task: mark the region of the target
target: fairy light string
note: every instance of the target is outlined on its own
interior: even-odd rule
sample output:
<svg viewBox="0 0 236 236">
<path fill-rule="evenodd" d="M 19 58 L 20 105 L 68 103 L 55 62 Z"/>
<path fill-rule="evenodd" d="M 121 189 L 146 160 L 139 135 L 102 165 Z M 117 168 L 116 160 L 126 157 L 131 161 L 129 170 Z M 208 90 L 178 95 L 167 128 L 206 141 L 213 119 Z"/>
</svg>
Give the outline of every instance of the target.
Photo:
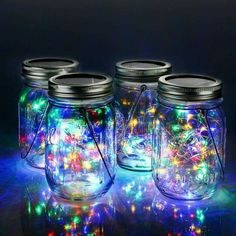
<svg viewBox="0 0 236 236">
<path fill-rule="evenodd" d="M 157 174 L 155 178 L 158 182 L 158 188 L 170 197 L 172 193 L 175 194 L 179 194 L 189 199 L 201 198 L 205 191 L 212 191 L 209 189 L 214 188 L 218 174 L 224 176 L 223 166 L 218 148 L 217 147 L 222 143 L 216 143 L 209 119 L 209 111 L 216 112 L 212 116 L 212 122 L 218 126 L 216 128 L 212 128 L 216 132 L 215 136 L 219 138 L 221 126 L 220 120 L 217 119 L 217 107 L 211 108 L 210 109 L 178 108 L 169 107 L 162 104 L 158 112 L 158 118 L 161 123 L 159 134 L 157 135 L 159 148 L 161 148 L 161 159 L 159 163 L 159 168 L 155 169 Z M 219 174 L 217 171 L 217 165 L 219 168 Z"/>
<path fill-rule="evenodd" d="M 48 141 L 46 149 L 46 172 L 49 176 L 48 181 L 50 186 L 53 184 L 58 192 L 62 193 L 65 198 L 80 200 L 93 198 L 103 193 L 103 189 L 110 186 L 114 180 L 113 174 L 115 161 L 115 151 L 114 137 L 115 133 L 114 126 L 114 115 L 110 103 L 103 106 L 94 108 L 76 107 L 69 106 L 65 107 L 55 104 L 50 109 L 47 116 Z"/>
<path fill-rule="evenodd" d="M 132 106 L 130 110 L 129 116 L 126 122 L 128 123 L 126 124 L 130 124 L 130 122 L 136 110 L 140 100 L 143 93 L 143 92 L 147 90 L 147 86 L 143 84 L 143 85 L 140 86 L 140 93 L 138 95 L 136 100 Z M 127 129 L 127 126 L 125 126 L 124 129 L 124 135 Z"/>
<path fill-rule="evenodd" d="M 34 101 L 32 105 L 32 109 L 35 111 L 39 111 L 37 110 L 42 109 L 43 106 L 45 106 L 45 109 L 43 110 L 41 118 L 39 123 L 36 129 L 35 134 L 33 138 L 27 151 L 26 150 L 26 154 L 21 153 L 21 158 L 23 159 L 27 158 L 31 151 L 33 146 L 34 146 L 35 142 L 36 139 L 41 129 L 45 119 L 45 116 L 47 112 L 49 105 L 49 103 L 44 99 L 40 99 L 42 100 L 37 101 L 39 100 Z"/>
<path fill-rule="evenodd" d="M 128 94 L 128 98 L 119 97 L 118 109 L 117 113 L 118 149 L 118 160 L 119 164 L 125 168 L 138 170 L 143 171 L 150 171 L 151 169 L 152 143 L 153 121 L 154 115 L 156 112 L 156 100 L 155 98 L 156 94 L 156 90 L 149 90 L 145 84 L 143 84 L 138 91 L 132 91 Z"/>
</svg>

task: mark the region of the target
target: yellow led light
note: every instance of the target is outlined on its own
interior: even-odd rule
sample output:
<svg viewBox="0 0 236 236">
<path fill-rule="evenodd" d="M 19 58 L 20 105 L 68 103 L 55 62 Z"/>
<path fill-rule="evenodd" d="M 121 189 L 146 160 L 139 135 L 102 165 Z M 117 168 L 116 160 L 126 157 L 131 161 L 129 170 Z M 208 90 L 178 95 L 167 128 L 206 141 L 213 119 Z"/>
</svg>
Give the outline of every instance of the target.
<svg viewBox="0 0 236 236">
<path fill-rule="evenodd" d="M 196 165 L 194 165 L 193 168 L 193 170 L 196 170 L 194 171 L 198 170 L 198 166 Z"/>
<path fill-rule="evenodd" d="M 185 126 L 184 124 L 184 128 L 185 130 L 192 129 L 192 126 L 190 124 L 186 124 Z"/>
<path fill-rule="evenodd" d="M 88 161 L 83 161 L 83 165 L 82 163 L 84 169 L 90 170 L 92 167 L 90 162 Z"/>
<path fill-rule="evenodd" d="M 156 112 L 156 111 L 155 107 L 151 107 L 148 111 L 153 114 Z"/>
<path fill-rule="evenodd" d="M 134 127 L 138 124 L 138 120 L 136 119 L 132 119 L 130 122 L 131 127 Z"/>
<path fill-rule="evenodd" d="M 131 211 L 133 214 L 136 210 L 136 209 L 135 205 L 131 205 Z"/>
</svg>

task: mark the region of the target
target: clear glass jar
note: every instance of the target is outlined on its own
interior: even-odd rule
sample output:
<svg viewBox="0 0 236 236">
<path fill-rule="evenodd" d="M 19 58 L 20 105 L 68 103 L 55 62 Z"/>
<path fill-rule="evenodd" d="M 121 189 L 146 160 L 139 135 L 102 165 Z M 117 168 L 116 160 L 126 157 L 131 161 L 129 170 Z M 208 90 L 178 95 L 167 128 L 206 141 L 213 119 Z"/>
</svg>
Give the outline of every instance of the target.
<svg viewBox="0 0 236 236">
<path fill-rule="evenodd" d="M 225 116 L 221 107 L 222 99 L 221 93 L 222 87 L 221 81 L 217 80 L 213 78 L 199 75 L 170 75 L 161 77 L 158 84 L 159 104 L 157 115 L 156 129 L 154 134 L 156 156 L 153 159 L 153 176 L 158 188 L 165 196 L 177 199 L 188 200 L 198 200 L 211 197 L 215 191 L 218 184 L 224 173 L 226 129 L 225 122 Z"/>
<path fill-rule="evenodd" d="M 153 152 L 152 141 L 153 123 L 153 119 L 155 115 L 157 104 L 157 94 L 156 90 L 157 86 L 157 82 L 160 75 L 168 74 L 171 70 L 171 65 L 168 63 L 160 61 L 146 60 L 131 60 L 129 61 L 123 61 L 116 64 L 115 91 L 117 129 L 118 151 L 117 159 L 120 166 L 124 168 L 136 171 L 151 171 L 151 159 Z"/>
<path fill-rule="evenodd" d="M 31 166 L 38 168 L 44 168 L 45 164 L 44 156 L 45 154 L 45 125 L 43 119 L 46 109 L 48 102 L 47 94 L 48 84 L 48 80 L 51 76 L 68 72 L 75 70 L 79 62 L 72 60 L 68 59 L 56 58 L 39 58 L 37 59 L 31 59 L 23 61 L 22 77 L 24 84 L 20 94 L 19 103 L 19 141 L 21 156 L 24 160 L 25 157 L 27 161 Z"/>
<path fill-rule="evenodd" d="M 70 74 L 54 77 L 49 80 L 49 99 L 50 105 L 48 109 L 46 121 L 47 131 L 46 158 L 46 175 L 48 183 L 50 187 L 56 195 L 67 199 L 76 200 L 86 200 L 93 199 L 102 195 L 111 187 L 115 176 L 116 151 L 115 124 L 115 112 L 113 108 L 112 82 L 111 78 L 95 74 L 86 74 L 78 73 L 76 74 Z"/>
</svg>

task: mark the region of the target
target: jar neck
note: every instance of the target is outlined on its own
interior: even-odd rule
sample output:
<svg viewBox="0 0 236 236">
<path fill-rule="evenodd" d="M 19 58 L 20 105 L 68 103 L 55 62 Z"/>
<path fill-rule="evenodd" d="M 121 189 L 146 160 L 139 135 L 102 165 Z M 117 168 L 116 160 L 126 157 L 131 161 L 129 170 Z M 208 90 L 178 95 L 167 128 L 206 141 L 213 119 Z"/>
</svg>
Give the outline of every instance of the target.
<svg viewBox="0 0 236 236">
<path fill-rule="evenodd" d="M 36 80 L 27 79 L 29 78 L 22 77 L 22 79 L 24 86 L 26 86 L 30 88 L 41 89 L 48 90 L 48 80 L 43 80 L 43 79 L 41 80 L 37 79 L 39 80 L 34 79 Z"/>
<path fill-rule="evenodd" d="M 113 100 L 113 95 L 109 95 L 111 96 L 101 98 L 91 99 L 70 99 L 64 99 L 49 97 L 49 103 L 57 106 L 66 107 L 80 107 L 89 108 L 101 106 L 107 105 L 107 104 L 112 102 Z"/>
<path fill-rule="evenodd" d="M 223 98 L 214 99 L 210 100 L 202 101 L 183 101 L 170 99 L 170 100 L 165 99 L 160 96 L 158 96 L 158 99 L 160 104 L 165 106 L 170 107 L 177 109 L 184 109 L 188 110 L 195 109 L 212 109 L 221 106 L 222 102 L 223 102 Z"/>
<path fill-rule="evenodd" d="M 153 90 L 157 90 L 157 87 L 158 83 L 156 82 L 146 83 L 148 82 L 135 82 L 116 80 L 115 85 L 119 87 L 124 88 L 128 90 L 132 90 L 141 91 L 142 84 L 143 85 L 144 85 L 148 88 L 146 89 Z"/>
</svg>

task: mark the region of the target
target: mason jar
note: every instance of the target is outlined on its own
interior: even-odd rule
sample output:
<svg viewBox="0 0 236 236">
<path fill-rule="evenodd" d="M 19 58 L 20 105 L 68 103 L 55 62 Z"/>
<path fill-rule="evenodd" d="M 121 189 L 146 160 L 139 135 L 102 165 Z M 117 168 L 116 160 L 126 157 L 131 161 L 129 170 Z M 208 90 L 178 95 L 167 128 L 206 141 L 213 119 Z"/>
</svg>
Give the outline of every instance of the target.
<svg viewBox="0 0 236 236">
<path fill-rule="evenodd" d="M 157 106 L 157 83 L 160 76 L 170 73 L 171 69 L 171 65 L 166 62 L 150 60 L 129 60 L 116 63 L 115 88 L 115 95 L 116 115 L 118 151 L 117 156 L 118 164 L 124 168 L 136 171 L 151 171 L 151 159 L 153 151 L 152 137 L 153 127 L 153 119 L 155 115 Z"/>
<path fill-rule="evenodd" d="M 82 73 L 71 73 L 71 74 L 56 76 L 49 80 L 49 106 L 46 117 L 47 136 L 46 153 L 46 177 L 49 185 L 55 194 L 63 198 L 74 200 L 87 200 L 96 198 L 104 194 L 112 185 L 115 175 L 116 152 L 115 121 L 115 112 L 113 107 L 112 78 L 98 74 Z"/>
<path fill-rule="evenodd" d="M 221 106 L 223 100 L 222 95 L 222 81 L 211 77 L 199 75 L 181 75 L 170 75 L 161 77 L 158 84 L 159 104 L 157 115 L 157 120 L 154 135 L 156 153 L 153 159 L 153 176 L 157 187 L 165 196 L 176 199 L 189 200 L 196 200 L 205 199 L 211 197 L 215 191 L 218 184 L 224 175 L 225 149 L 226 133 L 225 116 Z"/>
<path fill-rule="evenodd" d="M 24 85 L 21 91 L 20 95 L 18 108 L 19 120 L 19 143 L 21 155 L 22 158 L 27 160 L 30 165 L 37 168 L 44 168 L 45 164 L 44 156 L 45 150 L 45 125 L 43 119 L 46 109 L 48 103 L 47 99 L 48 79 L 53 76 L 59 74 L 67 73 L 75 70 L 78 65 L 78 62 L 74 60 L 61 58 L 39 58 L 35 59 L 31 59 L 23 61 L 22 70 L 22 78 Z"/>
</svg>

